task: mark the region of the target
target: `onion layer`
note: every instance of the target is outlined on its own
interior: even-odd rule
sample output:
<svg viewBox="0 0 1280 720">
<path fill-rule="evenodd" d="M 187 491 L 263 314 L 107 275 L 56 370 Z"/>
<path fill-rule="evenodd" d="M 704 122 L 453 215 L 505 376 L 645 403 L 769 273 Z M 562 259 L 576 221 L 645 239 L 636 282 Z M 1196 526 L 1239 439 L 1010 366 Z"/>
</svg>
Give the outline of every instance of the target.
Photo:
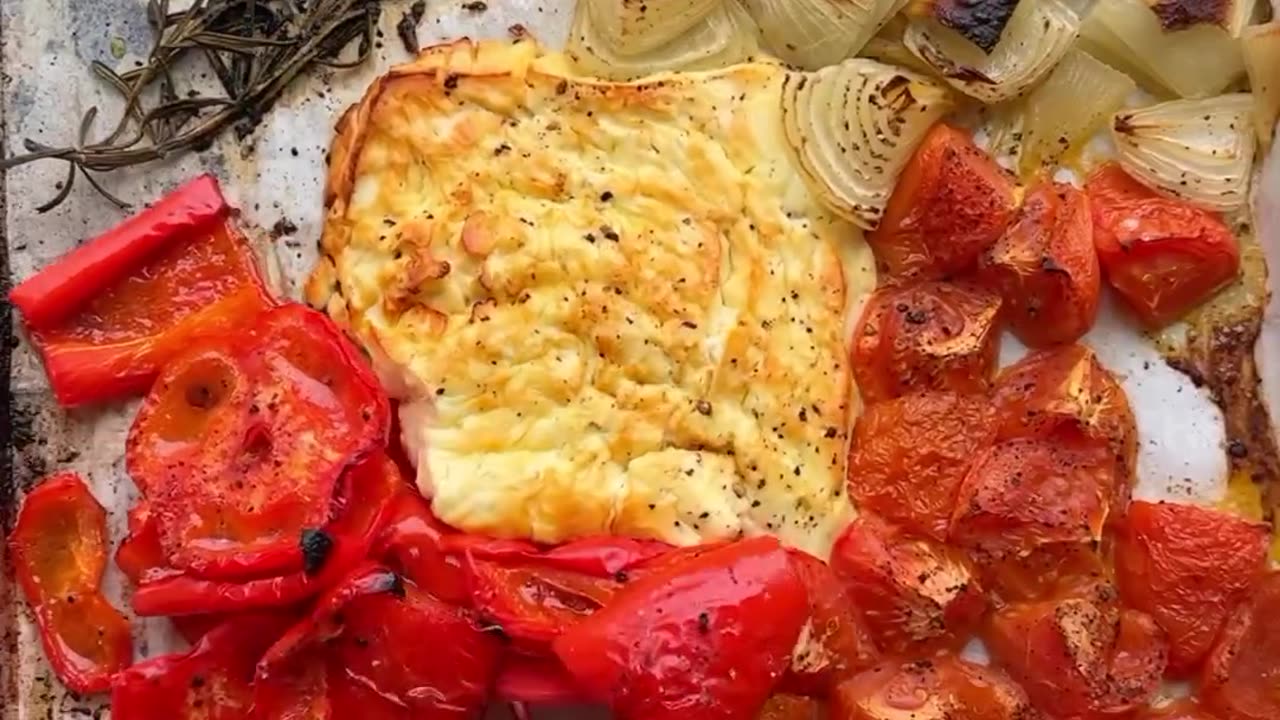
<svg viewBox="0 0 1280 720">
<path fill-rule="evenodd" d="M 1144 0 L 1098 0 L 1081 26 L 1081 46 L 1099 59 L 1131 75 L 1151 92 L 1163 92 L 1187 98 L 1206 97 L 1220 93 L 1244 73 L 1244 68 L 1239 44 L 1221 27 L 1212 23 L 1202 23 L 1176 31 L 1166 31 L 1160 20 Z"/>
<path fill-rule="evenodd" d="M 1247 93 L 1238 93 L 1203 99 L 1170 101 L 1144 108 L 1119 112 L 1113 117 L 1112 134 L 1120 164 L 1130 175 L 1152 188 L 1206 209 L 1222 212 L 1238 209 L 1246 204 L 1256 140 L 1251 118 L 1253 98 Z"/>
<path fill-rule="evenodd" d="M 989 104 L 999 103 L 1024 93 L 1053 68 L 1075 41 L 1080 23 L 1078 16 L 1059 0 L 1022 0 L 1010 19 L 999 41 L 988 54 L 955 31 L 930 18 L 912 20 L 903 40 L 909 49 L 961 92 Z"/>
<path fill-rule="evenodd" d="M 907 0 L 746 0 L 747 9 L 760 28 L 766 47 L 785 62 L 806 69 L 813 70 L 838 63 L 858 52 L 885 22 L 902 8 Z"/>
<path fill-rule="evenodd" d="M 686 33 L 720 6 L 722 0 L 579 0 L 578 6 L 589 5 L 598 35 L 619 57 L 640 55 L 669 43 Z"/>
<path fill-rule="evenodd" d="M 941 85 L 924 76 L 867 59 L 852 59 L 813 73 L 791 72 L 784 82 L 782 94 L 783 121 L 786 134 L 806 182 L 836 213 L 866 229 L 876 228 L 902 168 L 931 126 L 952 108 L 950 93 Z"/>
<path fill-rule="evenodd" d="M 726 0 L 722 6 L 703 19 L 694 27 L 668 44 L 638 55 L 623 55 L 613 50 L 610 42 L 602 38 L 595 21 L 595 13 L 590 3 L 579 3 L 566 50 L 577 72 L 612 80 L 629 80 L 660 72 L 713 69 L 744 61 L 759 50 L 755 27 L 737 0 Z"/>
<path fill-rule="evenodd" d="M 1250 81 L 1250 86 L 1254 100 L 1254 119 L 1258 138 L 1264 150 L 1269 148 L 1280 116 L 1280 19 L 1266 24 L 1247 28 L 1242 35 L 1244 58 Z"/>
</svg>

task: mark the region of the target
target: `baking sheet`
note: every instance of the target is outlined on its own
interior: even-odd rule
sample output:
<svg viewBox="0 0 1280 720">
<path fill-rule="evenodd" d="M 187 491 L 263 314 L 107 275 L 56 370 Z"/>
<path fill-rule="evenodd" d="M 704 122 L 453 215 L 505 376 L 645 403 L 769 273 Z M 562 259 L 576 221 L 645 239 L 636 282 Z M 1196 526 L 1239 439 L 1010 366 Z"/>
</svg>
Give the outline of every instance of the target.
<svg viewBox="0 0 1280 720">
<path fill-rule="evenodd" d="M 198 171 L 215 172 L 253 230 L 280 290 L 297 298 L 299 283 L 312 263 L 320 230 L 324 157 L 334 121 L 378 73 L 408 57 L 393 29 L 408 2 L 386 2 L 376 63 L 356 70 L 329 72 L 290 89 L 247 142 L 223 139 L 207 152 L 110 176 L 105 184 L 120 196 L 139 203 L 156 197 Z M 7 153 L 20 149 L 22 138 L 68 141 L 88 107 L 100 106 L 102 118 L 114 118 L 117 104 L 87 72 L 92 59 L 128 67 L 147 46 L 148 33 L 143 16 L 144 0 L 0 0 L 0 114 Z M 0 377 L 7 377 L 9 392 L 0 397 L 0 432 L 6 440 L 0 454 L 0 527 L 9 528 L 21 494 L 47 471 L 64 467 L 82 472 L 108 510 L 113 541 L 123 537 L 126 510 L 135 493 L 122 468 L 123 440 L 134 406 L 64 413 L 53 404 L 37 359 L 18 331 L 0 331 Z M 1203 390 L 1169 367 L 1120 313 L 1107 311 L 1086 340 L 1121 378 L 1136 407 L 1142 444 L 1139 460 L 1140 497 L 1214 502 L 1223 492 L 1227 472 L 1221 415 Z M 64 205 L 43 216 L 33 209 L 47 199 L 66 168 L 54 162 L 19 167 L 0 179 L 0 222 L 5 238 L 0 277 L 22 279 L 82 240 L 118 222 L 123 214 L 85 186 L 78 186 Z M 0 577 L 0 720 L 100 717 L 101 705 L 68 695 L 52 677 L 40 654 L 34 629 L 6 574 Z M 486 11 L 467 10 L 460 0 L 434 0 L 418 29 L 422 45 L 459 36 L 501 37 L 519 23 L 548 45 L 560 45 L 566 35 L 573 0 L 489 0 Z M 1264 381 L 1271 399 L 1280 396 L 1280 314 L 1274 296 L 1258 351 Z M 1273 258 L 1280 257 L 1280 159 L 1273 158 L 1265 183 L 1263 238 Z M 174 645 L 166 620 L 149 620 L 138 623 L 138 648 L 142 657 L 162 652 Z M 118 572 L 110 566 L 106 580 L 108 593 L 123 602 L 126 592 Z M 1015 342 L 1007 342 L 1002 355 L 1007 362 L 1021 353 Z M 122 41 L 128 54 L 117 62 L 110 51 Z M 270 233 L 269 229 L 291 227 L 292 233 Z"/>
</svg>

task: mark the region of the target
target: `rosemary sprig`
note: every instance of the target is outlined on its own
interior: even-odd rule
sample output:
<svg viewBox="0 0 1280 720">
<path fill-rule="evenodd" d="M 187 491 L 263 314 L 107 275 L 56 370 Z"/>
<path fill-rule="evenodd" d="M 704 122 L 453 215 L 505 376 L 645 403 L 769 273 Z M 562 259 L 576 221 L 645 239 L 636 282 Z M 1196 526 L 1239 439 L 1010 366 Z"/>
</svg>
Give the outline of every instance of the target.
<svg viewBox="0 0 1280 720">
<path fill-rule="evenodd" d="M 196 0 L 188 10 L 171 13 L 169 0 L 149 0 L 146 13 L 155 38 L 145 65 L 120 74 L 98 61 L 90 69 L 123 97 L 125 107 L 112 131 L 102 141 L 90 141 L 90 132 L 99 112 L 96 107 L 85 112 L 76 145 L 59 148 L 26 138 L 23 144 L 27 153 L 0 160 L 0 171 L 40 160 L 66 161 L 69 172 L 54 197 L 36 210 L 43 213 L 56 207 L 67 198 L 78 175 L 84 177 L 97 191 L 121 207 L 129 206 L 103 189 L 94 175 L 207 148 L 219 134 L 234 126 L 239 137 L 246 137 L 294 79 L 318 66 L 345 68 L 362 64 L 370 54 L 382 3 L 378 0 Z M 203 57 L 217 77 L 222 94 L 180 96 L 173 73 L 179 62 L 192 55 Z M 358 38 L 358 57 L 352 62 L 339 62 L 340 53 Z M 154 89 L 156 100 L 149 104 L 143 97 Z"/>
</svg>

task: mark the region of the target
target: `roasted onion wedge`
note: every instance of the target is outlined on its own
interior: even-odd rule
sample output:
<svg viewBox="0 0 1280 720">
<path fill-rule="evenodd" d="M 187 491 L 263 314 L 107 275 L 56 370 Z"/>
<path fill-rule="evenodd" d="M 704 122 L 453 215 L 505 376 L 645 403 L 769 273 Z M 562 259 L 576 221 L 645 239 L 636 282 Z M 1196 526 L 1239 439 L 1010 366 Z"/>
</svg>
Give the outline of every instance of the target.
<svg viewBox="0 0 1280 720">
<path fill-rule="evenodd" d="M 945 86 L 922 75 L 867 59 L 852 59 L 813 73 L 793 72 L 784 81 L 782 96 L 783 121 L 786 135 L 805 178 L 813 190 L 838 214 L 868 230 L 876 228 L 900 172 L 929 128 L 952 108 L 951 96 Z"/>
<path fill-rule="evenodd" d="M 578 7 L 589 6 L 599 39 L 606 44 L 615 55 L 628 57 L 643 54 L 670 43 L 690 30 L 723 4 L 720 0 L 579 0 Z"/>
<path fill-rule="evenodd" d="M 1253 98 L 1245 92 L 1203 99 L 1170 101 L 1143 108 L 1119 112 L 1113 118 L 1111 135 L 1117 149 L 1117 158 L 1126 172 L 1151 188 L 1208 210 L 1224 212 L 1239 209 L 1247 202 L 1256 138 L 1252 122 Z"/>
<path fill-rule="evenodd" d="M 755 27 L 737 0 L 728 0 L 683 34 L 666 44 L 639 54 L 625 55 L 613 50 L 613 45 L 600 34 L 592 4 L 584 2 L 578 4 L 566 51 L 578 73 L 614 80 L 629 80 L 655 73 L 680 70 L 705 70 L 742 62 L 759 51 Z"/>
<path fill-rule="evenodd" d="M 954 30 L 931 18 L 913 20 L 903 37 L 906 46 L 958 90 L 985 103 L 992 104 L 1002 102 L 1026 92 L 1054 67 L 1075 41 L 1080 23 L 1078 16 L 1060 0 L 1022 0 L 1013 14 L 999 41 L 988 53 Z"/>
<path fill-rule="evenodd" d="M 1166 29 L 1157 15 L 1143 0 L 1098 0 L 1081 25 L 1081 46 L 1097 58 L 1131 75 L 1150 91 L 1190 98 L 1211 96 L 1220 93 L 1244 73 L 1240 44 L 1221 26 L 1212 22 L 1202 22 L 1183 26 L 1174 30 Z"/>
<path fill-rule="evenodd" d="M 907 0 L 745 0 L 747 9 L 760 28 L 765 46 L 774 54 L 789 64 L 811 70 L 833 65 L 857 53 L 885 22 L 902 8 Z"/>
<path fill-rule="evenodd" d="M 1254 103 L 1254 118 L 1257 135 L 1263 149 L 1269 148 L 1280 116 L 1280 19 L 1266 24 L 1249 27 L 1243 33 L 1241 39 L 1243 47 L 1245 64 L 1248 72 Z"/>
</svg>

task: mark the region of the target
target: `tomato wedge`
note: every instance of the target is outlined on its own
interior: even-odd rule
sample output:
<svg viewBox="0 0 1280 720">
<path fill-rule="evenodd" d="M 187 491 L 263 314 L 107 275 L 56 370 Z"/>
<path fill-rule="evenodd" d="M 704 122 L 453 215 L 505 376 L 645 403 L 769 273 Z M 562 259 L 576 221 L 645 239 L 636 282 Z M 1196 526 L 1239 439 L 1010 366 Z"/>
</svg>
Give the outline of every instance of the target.
<svg viewBox="0 0 1280 720">
<path fill-rule="evenodd" d="M 1239 275 L 1240 251 L 1236 238 L 1218 215 L 1161 195 L 1128 176 L 1117 164 L 1107 163 L 1089 176 L 1086 187 L 1092 209 L 1095 247 L 1108 280 L 1142 322 L 1151 327 L 1161 327 L 1177 319 L 1206 300 Z"/>
<path fill-rule="evenodd" d="M 242 331 L 199 344 L 167 366 L 141 408 L 128 437 L 127 468 L 147 498 L 158 521 L 162 543 L 173 566 L 200 577 L 240 580 L 302 570 L 306 561 L 301 541 L 307 531 L 324 527 L 332 515 L 336 484 L 343 470 L 386 441 L 389 402 L 359 352 L 327 317 L 297 304 L 266 311 Z"/>
<path fill-rule="evenodd" d="M 948 390 L 960 393 L 986 393 L 995 370 L 999 346 L 999 320 L 1001 305 L 999 296 L 976 285 L 941 282 L 925 282 L 904 287 L 890 287 L 877 290 L 868 301 L 855 334 L 852 362 L 856 381 L 864 402 L 869 404 L 923 390 Z"/>
<path fill-rule="evenodd" d="M 868 407 L 855 425 L 848 463 L 848 486 L 860 509 L 873 512 L 916 533 L 938 540 L 945 540 L 959 487 L 978 453 L 993 443 L 996 431 L 995 412 L 985 396 L 965 396 L 944 392 L 931 392 L 905 396 Z"/>
<path fill-rule="evenodd" d="M 155 657 L 132 666 L 115 676 L 111 698 L 111 717 L 116 720 L 249 720 L 253 694 L 252 679 L 259 657 L 293 620 L 289 615 L 272 613 L 247 615 L 230 620 L 208 632 L 189 652 Z"/>
<path fill-rule="evenodd" d="M 1016 187 L 1012 177 L 989 156 L 976 146 L 967 132 L 940 122 L 929 132 L 901 173 L 878 228 L 866 237 L 889 281 L 908 279 L 940 279 L 955 276 L 973 267 L 981 254 L 1004 233 L 1017 207 Z"/>
<path fill-rule="evenodd" d="M 786 669 L 808 611 L 804 586 L 795 573 L 786 553 L 773 538 L 764 537 L 732 543 L 678 562 L 628 583 L 607 606 L 567 630 L 552 643 L 555 653 L 583 689 L 595 699 L 609 703 L 620 720 L 658 720 L 695 717 L 706 720 L 751 718 L 764 704 Z"/>
<path fill-rule="evenodd" d="M 1219 720 L 1215 716 L 1192 699 L 1183 699 L 1174 702 L 1158 706 L 1154 706 L 1138 713 L 1137 720 Z"/>
<path fill-rule="evenodd" d="M 1029 552 L 1042 545 L 1069 542 L 1086 543 L 1100 541 L 1114 482 L 1114 465 L 1111 458 L 1100 448 L 1059 439 L 1054 441 L 1026 438 L 1000 443 L 982 453 L 972 467 L 961 486 L 949 531 L 950 541 L 986 557 L 1001 557 Z"/>
<path fill-rule="evenodd" d="M 1221 720 L 1272 720 L 1280 716 L 1280 627 L 1276 620 L 1280 615 L 1280 572 L 1273 571 L 1266 576 L 1245 604 L 1237 608 L 1225 625 L 1205 663 L 1201 678 L 1201 700 Z"/>
<path fill-rule="evenodd" d="M 1034 352 L 1003 370 L 997 378 L 993 395 L 999 424 L 998 435 L 1001 440 L 1030 437 L 1078 443 L 1081 437 L 1107 450 L 1114 460 L 1116 481 L 1108 501 L 1108 519 L 1115 520 L 1122 518 L 1128 505 L 1134 481 L 1137 451 L 1136 421 L 1126 393 L 1112 374 L 1101 365 L 1093 351 L 1083 345 L 1073 344 Z"/>
<path fill-rule="evenodd" d="M 804 642 L 798 645 L 783 686 L 790 691 L 824 698 L 837 683 L 875 664 L 880 655 L 870 630 L 841 579 L 826 563 L 802 552 L 791 552 L 791 558 L 794 569 L 804 585 L 808 596 L 809 611 Z"/>
<path fill-rule="evenodd" d="M 129 665 L 133 656 L 129 624 L 122 614 L 107 601 L 100 588 L 107 552 L 106 513 L 77 474 L 67 472 L 45 478 L 24 500 L 9 544 L 19 585 L 36 618 L 45 655 L 57 676 L 68 688 L 81 693 L 94 693 L 108 690 L 112 675 Z"/>
<path fill-rule="evenodd" d="M 1011 604 L 995 612 L 983 637 L 993 657 L 1014 677 L 1019 680 L 1037 707 L 1052 716 L 1088 720 L 1122 717 L 1147 704 L 1159 688 L 1168 655 L 1162 631 L 1149 616 L 1134 610 L 1119 608 L 1115 587 L 1099 582 L 1070 596 L 1041 602 Z"/>
<path fill-rule="evenodd" d="M 1236 605 L 1247 599 L 1262 577 L 1270 544 L 1269 526 L 1208 509 L 1185 504 L 1134 502 L 1118 534 L 1115 552 L 1116 571 L 1122 596 L 1129 605 L 1152 616 L 1170 639 L 1170 671 L 1181 674 L 1192 671 L 1209 650 L 1217 634 Z"/>
<path fill-rule="evenodd" d="M 901 529 L 868 514 L 857 519 L 835 543 L 831 559 L 832 567 L 845 582 L 856 607 L 860 609 L 880 649 L 897 654 L 940 648 L 955 648 L 962 644 L 977 627 L 986 609 L 986 600 L 972 563 L 958 550 L 925 538 L 911 537 Z"/>
<path fill-rule="evenodd" d="M 1038 716 L 1032 708 L 1024 691 L 1003 672 L 966 661 L 948 653 L 926 659 L 888 661 L 843 683 L 834 694 L 831 720 L 1030 720 Z"/>
<path fill-rule="evenodd" d="M 1097 316 L 1101 283 L 1101 273 L 1093 241 L 1092 221 L 1087 196 L 1068 184 L 1042 181 L 1032 186 L 1008 231 L 980 257 L 978 277 L 1001 294 L 1005 302 L 1005 316 L 1017 338 L 1032 348 L 1076 341 L 1091 328 Z"/>
</svg>

